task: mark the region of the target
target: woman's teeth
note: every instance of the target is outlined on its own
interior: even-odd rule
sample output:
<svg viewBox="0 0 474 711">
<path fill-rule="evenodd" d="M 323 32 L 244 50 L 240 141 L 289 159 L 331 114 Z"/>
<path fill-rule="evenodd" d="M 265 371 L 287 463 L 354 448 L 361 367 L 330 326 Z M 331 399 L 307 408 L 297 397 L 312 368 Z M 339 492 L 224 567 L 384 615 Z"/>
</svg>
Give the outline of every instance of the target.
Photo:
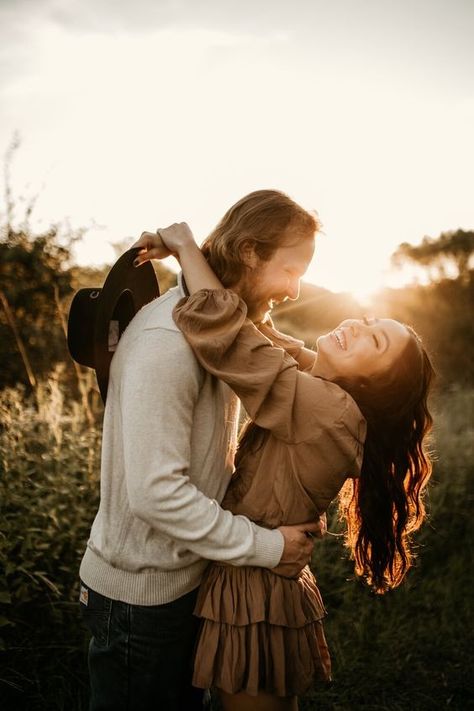
<svg viewBox="0 0 474 711">
<path fill-rule="evenodd" d="M 333 332 L 333 333 L 340 347 L 345 350 L 346 348 L 346 343 L 345 336 L 342 330 L 338 329 Z"/>
</svg>

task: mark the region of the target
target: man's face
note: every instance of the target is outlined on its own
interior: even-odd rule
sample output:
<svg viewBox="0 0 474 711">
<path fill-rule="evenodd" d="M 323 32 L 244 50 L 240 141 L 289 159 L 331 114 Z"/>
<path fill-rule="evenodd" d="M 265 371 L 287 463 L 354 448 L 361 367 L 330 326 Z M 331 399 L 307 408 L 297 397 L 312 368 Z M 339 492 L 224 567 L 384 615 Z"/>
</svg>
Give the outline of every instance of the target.
<svg viewBox="0 0 474 711">
<path fill-rule="evenodd" d="M 236 290 L 248 306 L 248 317 L 256 323 L 262 322 L 275 304 L 280 303 L 288 299 L 295 300 L 299 294 L 300 280 L 306 271 L 314 253 L 315 243 L 314 237 L 307 237 L 297 240 L 288 239 L 289 246 L 283 246 L 277 249 L 268 261 L 257 260 L 254 268 L 250 270 L 237 286 Z"/>
</svg>

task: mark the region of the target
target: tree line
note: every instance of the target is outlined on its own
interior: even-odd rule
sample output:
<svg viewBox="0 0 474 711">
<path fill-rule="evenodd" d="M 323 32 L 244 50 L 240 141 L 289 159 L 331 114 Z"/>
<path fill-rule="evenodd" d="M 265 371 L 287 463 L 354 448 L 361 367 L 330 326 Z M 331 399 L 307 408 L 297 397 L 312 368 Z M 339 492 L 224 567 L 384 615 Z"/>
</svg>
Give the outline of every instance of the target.
<svg viewBox="0 0 474 711">
<path fill-rule="evenodd" d="M 427 276 L 427 283 L 416 283 L 397 289 L 386 288 L 378 292 L 373 299 L 373 306 L 363 306 L 348 294 L 336 294 L 321 288 L 307 284 L 302 286 L 300 299 L 294 304 L 282 304 L 275 309 L 274 319 L 279 328 L 303 339 L 309 347 L 313 346 L 318 336 L 332 328 L 347 316 L 360 317 L 374 308 L 376 316 L 393 318 L 412 326 L 419 333 L 432 356 L 438 373 L 441 387 L 457 384 L 464 386 L 474 384 L 474 360 L 473 355 L 474 333 L 474 232 L 460 229 L 442 233 L 436 238 L 425 237 L 419 245 L 401 244 L 392 256 L 392 262 L 396 267 L 412 262 Z"/>
<path fill-rule="evenodd" d="M 72 253 L 74 243 L 84 232 L 70 230 L 65 234 L 57 224 L 40 233 L 35 233 L 26 220 L 20 227 L 14 227 L 7 218 L 0 230 L 0 358 L 2 365 L 0 372 L 0 389 L 20 383 L 32 388 L 56 366 L 62 367 L 64 379 L 70 380 L 71 387 L 76 388 L 80 370 L 75 370 L 68 354 L 65 335 L 67 314 L 73 293 L 82 286 L 101 286 L 108 269 L 81 268 L 73 264 Z M 401 244 L 391 259 L 397 266 L 411 261 L 426 270 L 429 280 L 427 284 L 415 284 L 399 289 L 385 289 L 376 296 L 377 313 L 409 323 L 421 334 L 432 354 L 445 383 L 474 384 L 472 346 L 474 339 L 474 323 L 472 317 L 474 298 L 474 232 L 459 229 L 451 232 L 443 232 L 436 238 L 424 238 L 420 245 Z M 317 336 L 334 327 L 344 318 L 361 315 L 366 311 L 350 294 L 336 294 L 311 284 L 303 284 L 300 299 L 295 303 L 285 303 L 275 309 L 274 318 L 278 327 L 304 339 L 310 347 L 314 345 Z M 156 267 L 162 293 L 174 283 L 174 275 L 159 262 Z"/>
</svg>

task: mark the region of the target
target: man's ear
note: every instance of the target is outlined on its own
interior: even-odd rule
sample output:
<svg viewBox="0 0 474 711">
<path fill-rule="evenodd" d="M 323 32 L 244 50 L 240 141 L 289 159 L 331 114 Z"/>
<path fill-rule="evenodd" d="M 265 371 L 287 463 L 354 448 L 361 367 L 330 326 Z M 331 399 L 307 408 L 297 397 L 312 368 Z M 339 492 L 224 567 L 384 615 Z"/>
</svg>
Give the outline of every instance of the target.
<svg viewBox="0 0 474 711">
<path fill-rule="evenodd" d="M 257 265 L 259 260 L 253 244 L 249 239 L 242 242 L 240 248 L 239 253 L 242 263 L 250 269 L 254 269 Z"/>
</svg>

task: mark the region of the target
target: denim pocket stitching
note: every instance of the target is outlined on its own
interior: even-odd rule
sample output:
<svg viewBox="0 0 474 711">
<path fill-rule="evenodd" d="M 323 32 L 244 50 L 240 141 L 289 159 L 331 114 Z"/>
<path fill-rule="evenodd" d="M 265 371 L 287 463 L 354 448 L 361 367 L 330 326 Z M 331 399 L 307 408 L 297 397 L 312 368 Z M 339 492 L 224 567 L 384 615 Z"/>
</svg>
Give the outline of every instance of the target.
<svg viewBox="0 0 474 711">
<path fill-rule="evenodd" d="M 111 623 L 112 613 L 113 603 L 112 599 L 109 599 L 108 602 L 107 620 L 106 633 L 106 646 L 108 647 L 110 643 L 110 633 Z"/>
<path fill-rule="evenodd" d="M 89 607 L 80 602 L 80 608 L 82 612 L 82 616 L 84 623 L 99 647 L 108 647 L 110 643 L 110 635 L 113 601 L 105 598 L 105 604 L 102 610 L 93 607 Z M 94 621 L 99 628 L 95 629 Z"/>
</svg>

